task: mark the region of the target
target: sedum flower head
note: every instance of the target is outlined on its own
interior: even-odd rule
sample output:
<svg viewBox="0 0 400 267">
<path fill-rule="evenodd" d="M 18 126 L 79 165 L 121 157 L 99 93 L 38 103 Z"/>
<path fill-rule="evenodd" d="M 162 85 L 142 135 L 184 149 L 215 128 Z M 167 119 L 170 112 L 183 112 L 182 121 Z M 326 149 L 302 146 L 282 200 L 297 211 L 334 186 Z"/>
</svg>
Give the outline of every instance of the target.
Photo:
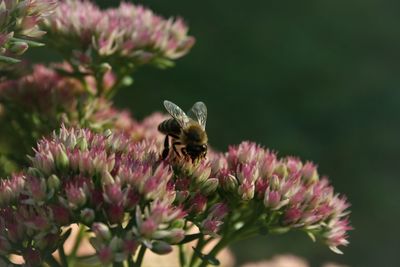
<svg viewBox="0 0 400 267">
<path fill-rule="evenodd" d="M 276 154 L 254 143 L 244 142 L 237 146 L 231 146 L 225 155 L 214 155 L 214 161 L 213 174 L 219 178 L 223 197 L 227 198 L 229 204 L 239 210 L 248 211 L 253 208 L 253 214 L 247 216 L 260 223 L 257 227 L 266 228 L 271 232 L 284 232 L 291 229 L 299 229 L 308 233 L 314 239 L 319 236 L 334 252 L 341 253 L 337 246 L 347 246 L 347 231 L 351 229 L 348 218 L 348 210 L 349 205 L 345 198 L 335 193 L 333 188 L 325 177 L 319 178 L 316 166 L 309 162 L 303 164 L 298 158 L 290 157 L 278 159 Z"/>
<path fill-rule="evenodd" d="M 38 253 L 39 258 L 44 258 L 49 251 L 54 251 L 54 243 L 45 241 L 51 237 L 57 240 L 62 240 L 61 227 L 76 223 L 84 224 L 91 229 L 94 234 L 91 243 L 96 250 L 100 261 L 104 263 L 124 261 L 141 243 L 157 253 L 165 253 L 167 247 L 184 239 L 181 220 L 186 216 L 182 209 L 173 205 L 176 194 L 168 184 L 172 177 L 172 171 L 158 156 L 159 151 L 154 151 L 154 142 L 131 143 L 123 134 L 113 134 L 109 131 L 103 134 L 96 134 L 88 130 L 68 129 L 63 127 L 59 132 L 39 141 L 35 153 L 31 158 L 31 167 L 25 172 L 4 180 L 0 185 L 0 192 L 6 192 L 0 196 L 0 211 L 2 215 L 0 223 L 1 240 L 5 244 L 0 252 L 3 256 L 15 249 L 28 260 L 27 251 L 34 251 Z"/>
<path fill-rule="evenodd" d="M 0 145 L 1 150 L 9 148 L 13 152 L 9 151 L 3 154 L 11 154 L 18 158 L 18 162 L 25 162 L 26 156 L 39 138 L 48 135 L 63 123 L 69 126 L 87 127 L 95 131 L 100 132 L 110 128 L 119 131 L 130 131 L 135 123 L 130 117 L 128 113 L 117 110 L 113 107 L 111 102 L 103 98 L 93 98 L 92 94 L 96 89 L 96 84 L 88 77 L 85 83 L 67 75 L 63 76 L 59 71 L 69 72 L 71 67 L 66 64 L 50 67 L 40 65 L 34 65 L 32 73 L 25 76 L 0 82 L 0 103 L 2 107 L 2 125 L 0 134 L 8 137 L 0 140 L 0 144 L 7 140 L 5 145 Z M 104 83 L 112 87 L 113 81 L 112 72 L 104 77 Z M 19 141 L 23 134 L 24 142 Z M 22 135 L 14 135 L 15 131 Z"/>
<path fill-rule="evenodd" d="M 41 21 L 53 11 L 57 3 L 55 0 L 0 0 L 0 62 L 12 63 L 17 61 L 14 57 L 22 54 L 27 50 L 29 46 L 42 45 L 32 41 L 30 39 L 39 37 L 45 34 L 45 31 L 41 30 L 38 25 Z"/>
<path fill-rule="evenodd" d="M 165 19 L 155 14 L 150 10 L 141 6 L 128 3 L 121 3 L 119 7 L 100 10 L 93 2 L 80 0 L 76 1 L 68 0 L 61 3 L 53 15 L 46 20 L 43 27 L 50 33 L 47 37 L 52 44 L 61 50 L 71 52 L 70 56 L 82 64 L 92 66 L 106 62 L 115 68 L 123 62 L 129 62 L 128 67 L 135 67 L 139 65 L 150 63 L 160 66 L 169 66 L 173 60 L 186 54 L 194 43 L 194 38 L 187 35 L 188 30 L 182 19 Z"/>
</svg>

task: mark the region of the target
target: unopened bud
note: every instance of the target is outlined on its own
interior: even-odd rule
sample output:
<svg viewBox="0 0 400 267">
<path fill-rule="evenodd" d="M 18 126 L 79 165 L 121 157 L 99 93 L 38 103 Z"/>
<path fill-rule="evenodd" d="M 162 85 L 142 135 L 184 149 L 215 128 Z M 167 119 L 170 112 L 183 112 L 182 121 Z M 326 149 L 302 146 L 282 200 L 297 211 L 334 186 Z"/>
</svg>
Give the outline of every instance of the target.
<svg viewBox="0 0 400 267">
<path fill-rule="evenodd" d="M 236 191 L 236 190 L 238 187 L 238 182 L 235 176 L 228 174 L 227 176 L 223 178 L 223 181 L 222 186 L 224 190 L 232 192 Z"/>
<path fill-rule="evenodd" d="M 102 173 L 102 177 L 101 180 L 103 185 L 110 185 L 114 184 L 114 179 L 111 174 L 107 171 L 105 171 Z"/>
<path fill-rule="evenodd" d="M 37 168 L 29 167 L 27 172 L 29 176 L 40 177 L 42 176 L 42 174 Z"/>
<path fill-rule="evenodd" d="M 95 233 L 96 237 L 97 237 L 105 241 L 107 241 L 111 239 L 111 233 L 109 229 L 105 224 L 101 223 L 94 223 L 92 226 L 92 231 Z"/>
<path fill-rule="evenodd" d="M 80 151 L 84 151 L 87 150 L 88 146 L 87 141 L 84 137 L 80 137 L 76 142 L 76 146 Z"/>
<path fill-rule="evenodd" d="M 287 176 L 288 175 L 288 171 L 286 166 L 284 164 L 280 164 L 275 168 L 274 173 L 275 174 L 282 178 Z"/>
<path fill-rule="evenodd" d="M 249 200 L 253 199 L 255 191 L 255 184 L 253 183 L 243 183 L 245 184 L 241 184 L 238 189 L 238 192 L 241 198 L 246 201 Z"/>
<path fill-rule="evenodd" d="M 88 208 L 86 208 L 82 210 L 80 214 L 81 220 L 86 224 L 91 224 L 93 221 L 95 217 L 95 214 L 93 210 Z"/>
<path fill-rule="evenodd" d="M 63 148 L 62 148 L 56 153 L 55 158 L 55 162 L 58 169 L 63 170 L 67 169 L 67 168 L 69 164 L 69 159 Z"/>
<path fill-rule="evenodd" d="M 60 184 L 60 180 L 57 176 L 53 174 L 53 175 L 50 176 L 47 180 L 47 184 L 48 188 L 55 190 L 57 190 L 59 188 Z"/>
<path fill-rule="evenodd" d="M 219 182 L 217 178 L 208 178 L 202 185 L 201 192 L 205 195 L 207 196 L 215 192 L 218 187 Z"/>
<path fill-rule="evenodd" d="M 16 55 L 22 55 L 29 47 L 29 45 L 25 42 L 18 41 L 18 42 L 13 43 L 9 49 L 9 51 Z"/>
<path fill-rule="evenodd" d="M 99 68 L 99 72 L 104 73 L 105 73 L 111 70 L 112 68 L 110 64 L 108 63 L 104 63 L 100 64 Z"/>
<path fill-rule="evenodd" d="M 154 253 L 162 255 L 170 253 L 172 251 L 172 247 L 167 242 L 161 241 L 153 241 L 151 249 Z"/>
</svg>

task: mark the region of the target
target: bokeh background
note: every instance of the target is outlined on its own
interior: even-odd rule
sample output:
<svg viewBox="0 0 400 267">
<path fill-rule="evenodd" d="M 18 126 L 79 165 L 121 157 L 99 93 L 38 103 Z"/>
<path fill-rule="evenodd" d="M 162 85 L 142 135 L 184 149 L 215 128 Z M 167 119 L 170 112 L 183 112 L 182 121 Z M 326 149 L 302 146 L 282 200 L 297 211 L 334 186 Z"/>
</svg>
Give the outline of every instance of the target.
<svg viewBox="0 0 400 267">
<path fill-rule="evenodd" d="M 295 232 L 282 236 L 264 236 L 232 245 L 238 263 L 271 258 L 275 254 L 290 253 L 306 258 L 314 267 L 329 261 L 355 266 L 398 266 L 400 242 L 400 67 L 400 2 L 392 0 L 314 1 L 263 1 L 213 0 L 193 1 L 181 0 L 167 1 L 148 0 L 139 2 L 166 16 L 182 15 L 190 25 L 190 32 L 198 40 L 191 53 L 177 62 L 176 67 L 163 71 L 151 67 L 137 71 L 133 87 L 120 92 L 115 101 L 118 107 L 130 109 L 135 117 L 140 119 L 162 108 L 162 100 L 169 99 L 187 110 L 195 101 L 202 100 L 207 104 L 209 111 L 207 129 L 211 146 L 224 151 L 229 144 L 236 144 L 244 140 L 253 140 L 279 152 L 280 156 L 293 155 L 318 163 L 320 172 L 329 176 L 337 191 L 346 194 L 352 204 L 352 224 L 356 229 L 350 233 L 350 246 L 344 249 L 344 255 L 336 255 L 324 246 L 310 241 L 304 234 Z M 101 6 L 117 5 L 117 1 L 97 1 Z"/>
</svg>

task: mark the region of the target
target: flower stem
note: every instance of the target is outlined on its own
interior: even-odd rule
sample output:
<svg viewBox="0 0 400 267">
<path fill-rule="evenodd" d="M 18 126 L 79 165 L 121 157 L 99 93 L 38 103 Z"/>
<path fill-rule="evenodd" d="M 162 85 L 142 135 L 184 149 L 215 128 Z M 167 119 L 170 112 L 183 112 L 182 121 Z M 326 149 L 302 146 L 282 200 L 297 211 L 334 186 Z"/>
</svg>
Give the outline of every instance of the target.
<svg viewBox="0 0 400 267">
<path fill-rule="evenodd" d="M 79 230 L 77 235 L 76 238 L 74 245 L 68 258 L 68 264 L 69 262 L 70 266 L 73 266 L 75 262 L 78 249 L 79 249 L 80 245 L 81 242 L 84 237 L 85 231 L 85 226 L 81 224 L 79 226 Z"/>
<path fill-rule="evenodd" d="M 143 244 L 140 248 L 138 255 L 136 259 L 135 264 L 134 266 L 136 267 L 140 267 L 142 263 L 144 256 L 144 255 L 146 251 L 146 248 Z"/>
<path fill-rule="evenodd" d="M 61 266 L 67 267 L 69 266 L 68 263 L 67 257 L 66 257 L 64 249 L 64 244 L 61 244 L 58 249 L 61 262 Z"/>
<path fill-rule="evenodd" d="M 211 257 L 215 257 L 219 252 L 229 244 L 231 240 L 228 238 L 222 238 L 217 244 L 207 255 L 207 256 Z M 204 260 L 200 263 L 199 267 L 206 267 L 208 263 L 208 262 Z"/>
<path fill-rule="evenodd" d="M 198 240 L 198 241 L 195 248 L 197 252 L 198 251 L 201 251 L 204 245 L 204 236 L 201 236 Z M 197 260 L 197 255 L 195 251 L 193 251 L 192 256 L 190 261 L 189 266 L 190 267 L 194 266 Z"/>
<path fill-rule="evenodd" d="M 183 244 L 179 244 L 179 252 L 180 266 L 183 267 L 186 265 L 186 258 L 184 249 L 184 245 Z"/>
<path fill-rule="evenodd" d="M 55 259 L 53 255 L 51 255 L 47 258 L 46 262 L 50 265 L 48 266 L 55 267 L 59 267 L 61 266 L 59 262 Z M 68 266 L 67 264 L 66 266 Z"/>
</svg>

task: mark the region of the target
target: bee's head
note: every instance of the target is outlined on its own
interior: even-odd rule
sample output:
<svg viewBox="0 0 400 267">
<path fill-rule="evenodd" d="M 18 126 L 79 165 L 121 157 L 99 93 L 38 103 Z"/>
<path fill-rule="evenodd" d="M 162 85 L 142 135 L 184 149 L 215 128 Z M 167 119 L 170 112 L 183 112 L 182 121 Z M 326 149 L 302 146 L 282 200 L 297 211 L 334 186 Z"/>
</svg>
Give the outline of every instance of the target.
<svg viewBox="0 0 400 267">
<path fill-rule="evenodd" d="M 200 158 L 204 158 L 206 156 L 207 150 L 207 144 L 198 145 L 188 144 L 185 149 L 185 150 L 187 154 L 193 160 L 191 161 L 195 161 Z"/>
</svg>

